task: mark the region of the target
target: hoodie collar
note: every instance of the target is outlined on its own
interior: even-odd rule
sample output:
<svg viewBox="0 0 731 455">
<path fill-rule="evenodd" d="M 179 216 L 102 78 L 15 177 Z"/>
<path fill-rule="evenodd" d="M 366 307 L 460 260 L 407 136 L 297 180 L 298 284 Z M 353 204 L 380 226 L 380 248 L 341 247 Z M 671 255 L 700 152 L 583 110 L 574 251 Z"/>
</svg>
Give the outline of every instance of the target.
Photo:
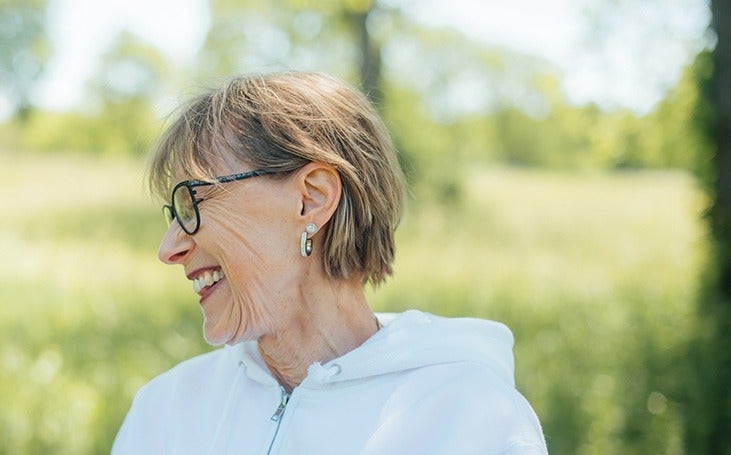
<svg viewBox="0 0 731 455">
<path fill-rule="evenodd" d="M 427 366 L 459 362 L 472 362 L 486 366 L 498 377 L 509 385 L 514 387 L 513 335 L 506 326 L 497 322 L 472 318 L 444 318 L 415 310 L 411 310 L 400 314 L 382 313 L 376 314 L 383 327 L 359 347 L 324 364 L 314 363 L 308 369 L 308 374 L 299 386 L 306 388 L 320 388 L 334 383 L 364 379 Z M 260 383 L 278 385 L 260 356 L 255 342 L 246 342 L 232 348 L 239 351 L 237 357 L 245 365 L 247 377 Z"/>
</svg>

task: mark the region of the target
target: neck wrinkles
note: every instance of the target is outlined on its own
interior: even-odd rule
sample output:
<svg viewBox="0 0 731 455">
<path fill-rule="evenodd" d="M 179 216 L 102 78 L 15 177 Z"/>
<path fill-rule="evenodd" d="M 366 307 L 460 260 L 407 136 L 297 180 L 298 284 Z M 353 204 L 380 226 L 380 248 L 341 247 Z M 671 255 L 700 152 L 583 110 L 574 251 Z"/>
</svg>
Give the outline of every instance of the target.
<svg viewBox="0 0 731 455">
<path fill-rule="evenodd" d="M 258 341 L 258 348 L 261 356 L 271 373 L 286 390 L 290 391 L 301 383 L 306 376 L 309 366 L 317 362 L 323 364 L 335 359 L 360 346 L 378 330 L 379 325 L 367 303 L 360 282 L 354 280 L 355 286 L 345 283 L 337 288 L 324 293 L 311 292 L 308 299 L 303 294 L 301 301 L 295 304 L 299 311 L 289 324 L 277 333 L 261 336 Z"/>
</svg>

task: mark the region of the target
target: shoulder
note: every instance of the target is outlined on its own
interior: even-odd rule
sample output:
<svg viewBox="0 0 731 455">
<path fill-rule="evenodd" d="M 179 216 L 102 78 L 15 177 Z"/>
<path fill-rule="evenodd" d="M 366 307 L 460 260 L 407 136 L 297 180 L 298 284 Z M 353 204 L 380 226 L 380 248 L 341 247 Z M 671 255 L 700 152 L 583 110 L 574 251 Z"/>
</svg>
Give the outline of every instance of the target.
<svg viewBox="0 0 731 455">
<path fill-rule="evenodd" d="M 484 344 L 490 344 L 500 348 L 509 350 L 513 347 L 514 339 L 511 330 L 504 324 L 500 322 L 486 319 L 470 317 L 446 317 L 415 310 L 409 310 L 400 314 L 386 313 L 376 314 L 389 333 L 400 334 L 399 338 L 408 342 L 421 344 L 430 343 L 453 346 L 458 345 L 468 349 L 473 346 Z"/>
<path fill-rule="evenodd" d="M 202 412 L 198 407 L 217 401 L 222 390 L 226 390 L 225 385 L 232 379 L 229 370 L 234 371 L 237 367 L 235 350 L 231 348 L 222 348 L 184 361 L 151 380 L 138 391 L 127 414 L 114 442 L 113 453 L 152 453 L 157 448 L 162 449 L 166 436 L 175 432 L 172 422 L 178 421 L 180 415 L 194 414 Z M 191 400 L 192 396 L 200 399 Z"/>
<path fill-rule="evenodd" d="M 190 406 L 196 403 L 209 403 L 229 385 L 231 378 L 235 376 L 241 351 L 239 346 L 233 347 L 227 346 L 186 360 L 176 365 L 172 368 L 152 379 L 137 392 L 128 416 L 158 414 L 165 412 L 175 412 L 179 411 L 178 407 L 185 406 L 190 410 Z M 202 399 L 192 401 L 189 399 L 192 395 Z"/>
<path fill-rule="evenodd" d="M 513 337 L 509 328 L 498 322 L 472 318 L 446 318 L 411 310 L 392 320 L 382 351 L 393 360 L 390 370 L 398 373 L 390 377 L 399 383 L 388 401 L 386 415 L 393 416 L 388 424 L 381 427 L 385 436 L 387 428 L 407 434 L 410 428 L 440 427 L 440 434 L 414 434 L 414 438 L 386 437 L 383 441 L 406 440 L 421 447 L 441 448 L 430 453 L 545 453 L 545 443 L 538 418 L 525 397 L 516 389 L 514 381 Z"/>
<path fill-rule="evenodd" d="M 210 381 L 210 378 L 225 370 L 234 370 L 236 367 L 235 348 L 221 348 L 186 360 L 176 365 L 170 369 L 154 378 L 141 388 L 138 395 L 173 387 L 179 387 L 189 383 L 198 384 L 202 381 Z"/>
<path fill-rule="evenodd" d="M 434 405 L 449 404 L 450 413 L 456 415 L 491 423 L 493 428 L 514 425 L 518 426 L 536 423 L 535 414 L 524 396 L 513 386 L 512 382 L 498 374 L 490 367 L 479 363 L 465 361 L 424 367 L 414 371 L 406 377 L 410 389 L 417 393 L 419 401 Z"/>
<path fill-rule="evenodd" d="M 402 377 L 402 382 L 387 401 L 383 414 L 388 417 L 382 422 L 376 437 L 371 442 L 368 453 L 406 453 L 415 448 L 426 453 L 538 454 L 546 453 L 544 437 L 539 421 L 533 409 L 520 392 L 484 365 L 468 362 L 458 362 L 424 367 L 412 371 Z M 423 428 L 440 428 L 435 432 L 424 432 Z"/>
</svg>

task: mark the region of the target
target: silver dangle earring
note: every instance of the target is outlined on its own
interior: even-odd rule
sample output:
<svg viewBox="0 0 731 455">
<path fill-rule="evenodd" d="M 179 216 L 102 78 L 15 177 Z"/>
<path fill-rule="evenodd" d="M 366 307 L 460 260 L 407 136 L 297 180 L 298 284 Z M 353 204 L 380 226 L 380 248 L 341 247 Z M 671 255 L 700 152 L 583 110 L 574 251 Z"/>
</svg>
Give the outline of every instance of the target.
<svg viewBox="0 0 731 455">
<path fill-rule="evenodd" d="M 300 242 L 300 252 L 303 257 L 309 257 L 312 252 L 312 239 L 308 238 L 308 235 L 311 235 L 317 232 L 318 228 L 315 223 L 309 222 L 306 226 L 304 231 L 302 232 Z"/>
</svg>

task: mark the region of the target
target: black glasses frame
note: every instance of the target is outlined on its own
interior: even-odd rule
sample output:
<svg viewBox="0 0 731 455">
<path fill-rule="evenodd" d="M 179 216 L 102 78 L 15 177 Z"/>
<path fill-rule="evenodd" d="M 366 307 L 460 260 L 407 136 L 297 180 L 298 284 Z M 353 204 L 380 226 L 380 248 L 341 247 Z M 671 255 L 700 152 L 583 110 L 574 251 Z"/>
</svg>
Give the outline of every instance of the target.
<svg viewBox="0 0 731 455">
<path fill-rule="evenodd" d="M 171 204 L 162 207 L 168 226 L 174 218 L 178 223 L 184 232 L 190 235 L 194 235 L 199 230 L 201 223 L 201 219 L 198 204 L 207 199 L 201 198 L 196 198 L 196 187 L 227 183 L 265 175 L 278 173 L 278 171 L 259 169 L 258 170 L 215 177 L 210 181 L 195 180 L 195 179 L 183 181 L 176 184 L 171 193 Z M 189 193 L 196 222 L 194 228 L 189 230 L 179 218 L 175 209 L 175 197 L 176 191 L 181 190 L 182 186 Z"/>
</svg>

